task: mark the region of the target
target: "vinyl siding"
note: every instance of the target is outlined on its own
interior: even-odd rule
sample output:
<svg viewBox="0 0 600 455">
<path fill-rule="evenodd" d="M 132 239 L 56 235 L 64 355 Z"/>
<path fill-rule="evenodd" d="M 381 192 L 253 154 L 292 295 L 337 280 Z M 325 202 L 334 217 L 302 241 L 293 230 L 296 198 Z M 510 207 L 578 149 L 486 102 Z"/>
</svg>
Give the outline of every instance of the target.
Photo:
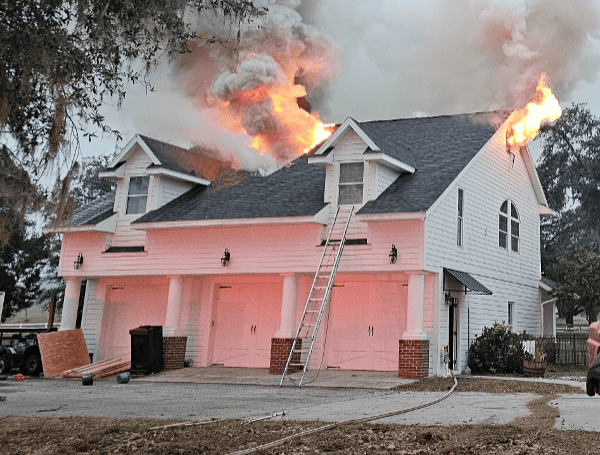
<svg viewBox="0 0 600 455">
<path fill-rule="evenodd" d="M 164 176 L 160 176 L 158 186 L 157 197 L 158 201 L 156 206 L 153 206 L 153 209 L 161 207 L 172 200 L 182 195 L 194 186 L 194 184 L 187 182 L 182 182 L 182 181 Z"/>
<path fill-rule="evenodd" d="M 521 154 L 516 150 L 514 157 L 506 151 L 503 131 L 499 131 L 428 212 L 425 225 L 425 268 L 442 274 L 443 268 L 451 268 L 469 273 L 493 292 L 491 296 L 470 295 L 460 303 L 461 370 L 465 365 L 468 344 L 485 326 L 489 326 L 495 321 L 500 322 L 507 319 L 507 301 L 515 301 L 517 307 L 516 330 L 537 334 L 540 330 L 540 313 L 538 301 L 538 282 L 540 274 L 538 202 Z M 501 204 L 507 199 L 513 200 L 520 214 L 520 253 L 498 247 L 498 215 Z M 464 189 L 464 210 L 463 247 L 457 246 L 457 195 L 459 186 Z M 446 344 L 448 311 L 445 306 L 440 309 L 439 321 L 442 344 Z M 439 300 L 443 302 L 443 291 L 439 292 Z"/>
</svg>

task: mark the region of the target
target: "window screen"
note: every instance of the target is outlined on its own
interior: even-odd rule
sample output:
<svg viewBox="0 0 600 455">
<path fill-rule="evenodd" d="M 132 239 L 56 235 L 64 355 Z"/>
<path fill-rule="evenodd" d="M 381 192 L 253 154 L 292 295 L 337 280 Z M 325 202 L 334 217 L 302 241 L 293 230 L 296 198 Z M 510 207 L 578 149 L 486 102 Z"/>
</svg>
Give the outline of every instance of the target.
<svg viewBox="0 0 600 455">
<path fill-rule="evenodd" d="M 344 163 L 340 164 L 339 193 L 338 204 L 361 204 L 363 200 L 363 185 L 364 163 L 360 162 L 361 163 Z"/>
<path fill-rule="evenodd" d="M 148 193 L 149 177 L 144 176 L 142 177 L 131 177 L 129 181 L 128 194 L 127 198 L 126 213 L 127 215 L 138 214 L 142 214 L 146 212 L 146 205 Z"/>
</svg>

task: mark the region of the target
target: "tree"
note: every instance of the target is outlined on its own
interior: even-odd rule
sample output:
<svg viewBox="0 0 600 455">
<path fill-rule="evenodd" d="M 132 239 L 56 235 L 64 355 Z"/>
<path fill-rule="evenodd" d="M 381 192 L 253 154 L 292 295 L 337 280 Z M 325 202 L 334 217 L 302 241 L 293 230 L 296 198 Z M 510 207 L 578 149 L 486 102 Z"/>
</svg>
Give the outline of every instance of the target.
<svg viewBox="0 0 600 455">
<path fill-rule="evenodd" d="M 112 180 L 99 177 L 99 173 L 107 168 L 112 160 L 111 156 L 102 156 L 100 157 L 88 157 L 83 159 L 79 173 L 72 183 L 71 188 L 71 195 L 73 198 L 73 206 L 77 208 L 95 200 L 101 196 L 115 190 L 116 183 Z"/>
<path fill-rule="evenodd" d="M 25 229 L 12 229 L 8 242 L 0 248 L 0 288 L 6 293 L 2 315 L 2 320 L 6 319 L 19 310 L 28 308 L 39 301 L 43 290 L 41 278 L 50 264 L 50 258 L 48 252 L 48 240 L 46 236 L 31 234 Z"/>
<path fill-rule="evenodd" d="M 169 58 L 188 50 L 188 43 L 196 37 L 194 14 L 214 14 L 225 23 L 240 24 L 262 13 L 248 0 L 0 0 L 0 126 L 2 142 L 12 145 L 16 165 L 28 172 L 34 181 L 50 171 L 58 178 L 53 198 L 60 211 L 68 209 L 63 199 L 68 195 L 68 184 L 77 171 L 74 158 L 77 153 L 79 132 L 90 124 L 103 132 L 114 132 L 98 110 L 106 100 L 123 102 L 128 84 L 139 82 L 150 86 L 147 78 L 153 66 L 163 57 Z"/>
<path fill-rule="evenodd" d="M 568 258 L 558 257 L 554 274 L 560 284 L 554 293 L 559 299 L 559 310 L 566 316 L 566 322 L 572 324 L 574 315 L 584 311 L 589 324 L 597 320 L 597 316 L 600 311 L 600 255 L 585 249 L 581 249 Z"/>
<path fill-rule="evenodd" d="M 558 215 L 553 218 L 542 223 L 542 260 L 545 273 L 556 280 L 552 266 L 558 256 L 567 257 L 582 248 L 598 251 L 600 247 L 600 172 L 600 119 L 591 114 L 584 104 L 572 104 L 554 124 L 544 126 L 541 131 L 542 145 L 543 150 L 538 168 L 538 175 L 545 190 L 549 205 Z"/>
</svg>

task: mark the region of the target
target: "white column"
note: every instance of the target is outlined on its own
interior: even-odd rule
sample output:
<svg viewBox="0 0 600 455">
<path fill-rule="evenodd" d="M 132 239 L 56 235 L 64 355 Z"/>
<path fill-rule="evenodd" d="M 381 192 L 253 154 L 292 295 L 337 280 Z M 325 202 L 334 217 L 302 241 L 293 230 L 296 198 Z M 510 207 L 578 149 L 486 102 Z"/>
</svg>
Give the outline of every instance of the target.
<svg viewBox="0 0 600 455">
<path fill-rule="evenodd" d="M 297 274 L 284 274 L 281 310 L 280 328 L 274 335 L 275 338 L 292 338 L 295 336 L 296 310 L 297 306 L 298 276 Z"/>
<path fill-rule="evenodd" d="M 71 330 L 76 329 L 76 323 L 80 292 L 81 286 L 81 282 L 79 278 L 66 278 L 66 283 L 65 294 L 61 319 L 60 331 Z"/>
<path fill-rule="evenodd" d="M 176 336 L 180 335 L 180 320 L 183 298 L 183 277 L 179 276 L 174 276 L 169 278 L 170 280 L 167 307 L 167 311 L 166 318 L 163 330 L 163 336 Z"/>
<path fill-rule="evenodd" d="M 402 339 L 407 340 L 423 340 L 427 339 L 427 335 L 423 330 L 423 312 L 424 290 L 424 273 L 420 271 L 414 272 L 407 272 L 408 278 L 407 318 L 407 329 L 404 333 Z"/>
</svg>

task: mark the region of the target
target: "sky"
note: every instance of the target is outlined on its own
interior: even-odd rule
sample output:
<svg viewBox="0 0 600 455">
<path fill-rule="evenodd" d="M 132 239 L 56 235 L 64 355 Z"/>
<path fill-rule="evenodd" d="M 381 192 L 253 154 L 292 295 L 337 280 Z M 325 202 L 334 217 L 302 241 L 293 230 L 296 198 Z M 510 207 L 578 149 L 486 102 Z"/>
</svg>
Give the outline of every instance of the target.
<svg viewBox="0 0 600 455">
<path fill-rule="evenodd" d="M 259 23 L 242 31 L 242 51 L 232 60 L 232 54 L 219 45 L 199 48 L 174 64 L 159 66 L 151 77 L 156 90 L 148 94 L 140 87 L 133 87 L 120 110 L 108 107 L 103 111 L 110 123 L 124 136 L 120 148 L 137 132 L 185 147 L 199 143 L 237 157 L 243 168 L 269 166 L 269 159 L 257 156 L 248 146 L 248 134 L 273 129 L 272 113 L 265 104 L 244 104 L 232 94 L 241 87 L 250 89 L 266 82 L 296 89 L 300 83 L 312 108 L 326 123 L 341 123 L 348 115 L 360 121 L 450 114 L 520 108 L 529 100 L 541 72 L 547 74 L 547 82 L 563 108 L 574 102 L 585 102 L 595 115 L 600 116 L 600 2 L 596 0 L 396 0 L 255 0 L 255 5 L 266 7 L 270 13 Z M 113 137 L 82 144 L 84 155 L 106 153 L 116 150 Z M 198 28 L 226 38 L 230 31 L 212 18 L 198 22 Z M 222 117 L 233 115 L 233 110 L 244 113 L 236 122 L 236 134 L 222 127 Z M 539 143 L 530 146 L 535 160 L 539 154 Z M 285 148 L 287 143 L 278 140 L 272 149 Z"/>
</svg>

